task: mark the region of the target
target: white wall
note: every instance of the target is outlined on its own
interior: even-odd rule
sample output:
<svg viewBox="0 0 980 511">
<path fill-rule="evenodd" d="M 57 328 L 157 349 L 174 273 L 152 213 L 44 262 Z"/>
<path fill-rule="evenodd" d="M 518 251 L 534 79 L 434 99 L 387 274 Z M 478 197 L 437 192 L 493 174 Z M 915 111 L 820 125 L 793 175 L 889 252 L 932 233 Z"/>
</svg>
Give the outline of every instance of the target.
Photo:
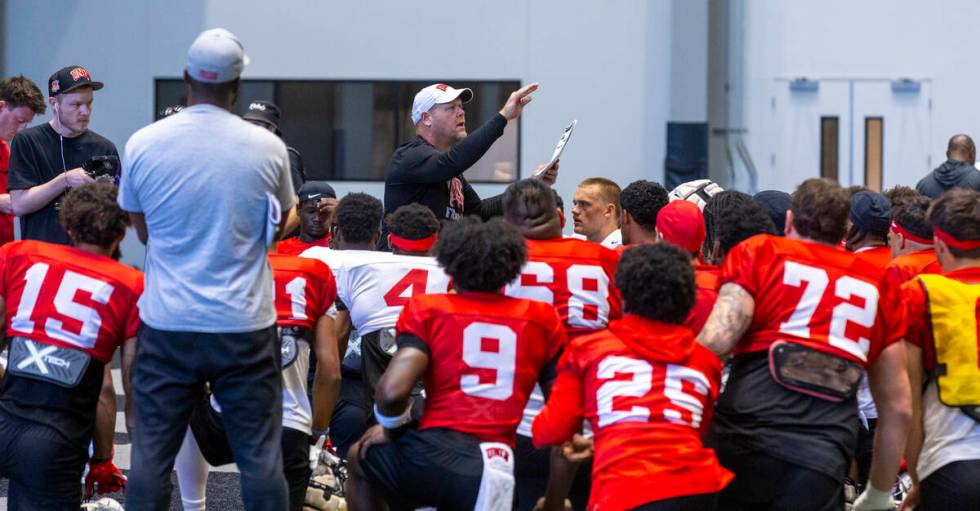
<svg viewBox="0 0 980 511">
<path fill-rule="evenodd" d="M 791 168 L 777 168 L 774 172 L 765 164 L 778 137 L 772 125 L 770 113 L 774 87 L 789 87 L 786 83 L 774 85 L 775 78 L 875 78 L 894 79 L 905 77 L 931 80 L 932 103 L 930 154 L 934 166 L 943 161 L 947 139 L 954 133 L 964 132 L 980 138 L 980 110 L 976 107 L 980 68 L 976 64 L 976 27 L 980 14 L 980 3 L 969 0 L 947 0 L 930 2 L 882 0 L 861 1 L 829 0 L 818 2 L 788 2 L 781 0 L 754 0 L 746 2 L 745 53 L 747 144 L 760 171 L 759 188 L 781 188 L 790 190 L 804 178 Z M 885 130 L 890 128 L 886 117 Z"/>
<path fill-rule="evenodd" d="M 165 2 L 118 0 L 39 2 L 32 0 L 5 1 L 6 29 L 2 46 L 6 74 L 22 73 L 42 85 L 54 70 L 68 64 L 82 64 L 107 87 L 98 93 L 91 127 L 115 142 L 121 151 L 130 134 L 153 120 L 153 78 L 180 76 L 187 48 L 200 30 L 223 25 L 239 36 L 252 60 L 244 78 L 371 79 L 517 79 L 524 83 L 541 82 L 541 87 L 522 119 L 521 148 L 522 176 L 549 157 L 563 127 L 575 117 L 580 123 L 564 154 L 558 191 L 569 201 L 579 180 L 601 174 L 624 184 L 639 178 L 662 179 L 666 122 L 670 114 L 671 0 L 601 0 L 570 3 L 557 0 L 483 0 L 460 3 L 449 0 L 348 2 L 301 0 L 172 0 Z M 383 183 L 337 183 L 338 192 L 363 191 L 382 196 Z M 501 185 L 482 185 L 477 188 L 484 196 L 502 191 Z"/>
</svg>

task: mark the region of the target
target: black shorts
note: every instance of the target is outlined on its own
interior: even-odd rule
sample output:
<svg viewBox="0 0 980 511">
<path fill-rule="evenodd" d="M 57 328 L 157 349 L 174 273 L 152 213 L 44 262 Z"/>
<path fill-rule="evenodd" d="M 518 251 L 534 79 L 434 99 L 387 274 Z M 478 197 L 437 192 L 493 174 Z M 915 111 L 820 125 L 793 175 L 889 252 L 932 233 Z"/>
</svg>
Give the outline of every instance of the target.
<svg viewBox="0 0 980 511">
<path fill-rule="evenodd" d="M 717 509 L 725 511 L 756 511 L 792 509 L 796 511 L 839 511 L 844 508 L 844 490 L 842 480 L 837 480 L 824 473 L 793 464 L 757 451 L 739 449 L 731 444 L 721 444 L 714 447 L 721 464 L 735 474 L 735 479 L 722 490 Z"/>
<path fill-rule="evenodd" d="M 539 500 L 545 493 L 550 470 L 550 448 L 540 449 L 535 448 L 531 439 L 518 434 L 515 452 L 515 490 L 516 508 L 520 511 L 531 511 Z M 568 498 L 571 502 L 573 510 L 582 510 L 586 509 L 590 494 L 592 465 L 591 460 L 580 465 L 570 490 Z"/>
<path fill-rule="evenodd" d="M 16 418 L 0 410 L 0 477 L 9 478 L 8 505 L 10 509 L 23 510 L 61 510 L 78 511 L 82 495 L 81 479 L 87 458 L 87 445 L 73 445 L 53 429 L 45 425 Z"/>
<path fill-rule="evenodd" d="M 973 510 L 980 509 L 980 460 L 966 460 L 949 463 L 940 468 L 921 481 L 920 486 L 920 505 L 916 508 L 922 511 Z"/>
<path fill-rule="evenodd" d="M 629 511 L 714 511 L 717 507 L 720 493 L 709 493 L 676 497 L 649 503 L 633 508 Z"/>
<path fill-rule="evenodd" d="M 433 428 L 420 431 L 410 430 L 396 441 L 372 446 L 360 464 L 372 486 L 381 491 L 392 510 L 413 510 L 420 507 L 435 507 L 439 509 L 473 509 L 478 497 L 483 469 L 483 463 L 479 439 L 468 434 L 440 428 Z"/>
</svg>

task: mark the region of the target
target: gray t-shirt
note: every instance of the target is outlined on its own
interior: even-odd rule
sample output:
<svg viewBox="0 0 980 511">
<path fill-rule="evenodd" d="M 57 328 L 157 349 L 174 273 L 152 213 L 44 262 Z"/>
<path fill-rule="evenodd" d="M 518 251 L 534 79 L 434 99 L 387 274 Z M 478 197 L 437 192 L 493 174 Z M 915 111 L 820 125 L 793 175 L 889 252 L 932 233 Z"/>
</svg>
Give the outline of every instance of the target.
<svg viewBox="0 0 980 511">
<path fill-rule="evenodd" d="M 118 204 L 126 211 L 144 213 L 149 237 L 145 265 L 145 290 L 139 302 L 141 320 L 155 329 L 178 331 L 228 333 L 255 331 L 273 325 L 276 319 L 273 298 L 273 276 L 266 257 L 266 240 L 270 194 L 278 200 L 284 213 L 294 202 L 286 145 L 272 133 L 247 122 L 225 110 L 211 105 L 195 105 L 137 131 L 126 143 Z"/>
</svg>

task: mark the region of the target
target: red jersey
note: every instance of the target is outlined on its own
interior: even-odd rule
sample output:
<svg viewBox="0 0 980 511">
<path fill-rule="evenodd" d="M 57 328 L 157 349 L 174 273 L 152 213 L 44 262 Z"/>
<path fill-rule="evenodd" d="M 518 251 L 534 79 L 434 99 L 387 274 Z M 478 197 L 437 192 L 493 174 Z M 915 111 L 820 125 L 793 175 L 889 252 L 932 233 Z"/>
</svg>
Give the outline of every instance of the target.
<svg viewBox="0 0 980 511">
<path fill-rule="evenodd" d="M 878 267 L 883 268 L 892 261 L 892 257 L 891 248 L 887 246 L 881 246 L 861 249 L 853 253 L 857 256 L 864 259 Z"/>
<path fill-rule="evenodd" d="M 920 274 L 942 274 L 942 269 L 937 260 L 935 253 L 933 249 L 929 249 L 900 255 L 896 257 L 885 267 L 887 278 L 891 279 L 897 287 L 911 280 L 916 276 Z"/>
<path fill-rule="evenodd" d="M 589 421 L 593 431 L 595 452 L 589 509 L 607 511 L 632 509 L 647 503 L 680 496 L 718 492 L 734 477 L 720 465 L 713 450 L 702 446 L 701 436 L 709 424 L 712 407 L 719 390 L 722 364 L 714 354 L 696 343 L 690 329 L 628 314 L 621 320 L 613 321 L 606 330 L 571 339 L 558 367 L 558 375 L 548 402 L 533 424 L 533 441 L 538 448 L 568 441 L 581 425 L 583 417 Z"/>
<path fill-rule="evenodd" d="M 868 367 L 882 350 L 900 339 L 904 333 L 904 308 L 901 303 L 899 290 L 884 278 L 884 269 L 837 247 L 767 235 L 757 235 L 737 245 L 727 256 L 722 272 L 722 281 L 736 283 L 753 296 L 755 303 L 753 318 L 745 334 L 735 347 L 735 355 L 768 350 L 773 341 L 785 339 L 849 359 Z"/>
<path fill-rule="evenodd" d="M 10 160 L 10 151 L 9 146 L 4 139 L 0 139 L 0 194 L 4 194 L 8 193 L 7 189 L 8 183 L 8 172 Z M 0 213 L 0 245 L 14 240 L 14 216 L 10 214 L 6 214 Z"/>
<path fill-rule="evenodd" d="M 546 240 L 526 239 L 528 258 L 520 276 L 507 286 L 504 292 L 509 296 L 541 301 L 554 305 L 565 325 L 570 337 L 606 327 L 610 319 L 616 319 L 622 316 L 621 298 L 614 284 L 614 275 L 620 254 L 598 244 L 575 238 L 554 238 Z"/>
<path fill-rule="evenodd" d="M 566 341 L 564 329 L 553 307 L 536 301 L 513 298 L 494 293 L 463 292 L 458 294 L 419 295 L 411 298 L 401 313 L 396 326 L 396 335 L 411 334 L 422 340 L 431 358 L 424 377 L 426 393 L 425 408 L 419 429 L 446 428 L 471 434 L 483 441 L 503 442 L 513 446 L 516 440 L 516 429 L 531 392 L 537 382 L 542 368 L 556 357 Z"/>
<path fill-rule="evenodd" d="M 312 247 L 329 247 L 330 236 L 329 234 L 322 238 L 309 243 L 301 241 L 299 236 L 292 237 L 282 240 L 277 243 L 277 253 L 284 255 L 300 255 L 306 250 Z"/>
<path fill-rule="evenodd" d="M 907 309 L 906 319 L 907 323 L 907 329 L 905 339 L 909 342 L 921 348 L 924 367 L 928 372 L 935 368 L 935 356 L 931 321 L 929 316 L 927 294 L 926 290 L 917 278 L 903 284 L 901 288 L 901 294 Z M 945 275 L 947 278 L 966 283 L 980 284 L 980 268 L 973 267 L 955 270 Z M 980 312 L 980 303 L 976 308 Z"/>
<path fill-rule="evenodd" d="M 125 340 L 135 337 L 140 323 L 137 301 L 143 289 L 143 274 L 110 258 L 67 246 L 29 240 L 12 242 L 0 247 L 0 284 L 6 305 L 6 336 L 22 336 L 42 343 L 81 350 L 103 363 L 109 362 L 114 352 Z"/>
<path fill-rule="evenodd" d="M 721 275 L 719 266 L 698 264 L 695 267 L 695 303 L 683 325 L 690 329 L 696 334 L 700 332 L 710 315 L 716 301 L 721 284 Z"/>
<path fill-rule="evenodd" d="M 277 325 L 282 326 L 296 326 L 314 329 L 318 320 L 329 310 L 336 300 L 336 287 L 333 275 L 329 267 L 319 260 L 275 253 L 271 253 L 268 257 L 274 275 L 275 295 L 275 306 L 277 314 Z"/>
</svg>

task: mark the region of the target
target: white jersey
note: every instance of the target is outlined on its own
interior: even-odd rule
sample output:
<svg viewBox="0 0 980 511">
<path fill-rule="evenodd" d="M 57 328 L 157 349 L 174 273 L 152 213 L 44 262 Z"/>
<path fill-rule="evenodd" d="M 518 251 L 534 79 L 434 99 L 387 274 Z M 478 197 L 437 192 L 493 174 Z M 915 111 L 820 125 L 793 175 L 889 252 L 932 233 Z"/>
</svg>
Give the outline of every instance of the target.
<svg viewBox="0 0 980 511">
<path fill-rule="evenodd" d="M 304 252 L 301 256 L 321 259 L 332 268 L 336 280 L 338 300 L 347 307 L 354 329 L 363 335 L 387 328 L 393 328 L 404 306 L 412 296 L 424 294 L 442 294 L 448 292 L 449 278 L 432 257 L 401 255 L 388 252 L 351 250 L 338 251 L 315 247 Z"/>
<path fill-rule="evenodd" d="M 924 441 L 918 462 L 918 474 L 921 481 L 937 470 L 950 463 L 968 460 L 980 460 L 980 422 L 974 420 L 957 408 L 944 405 L 939 401 L 937 384 L 934 380 L 929 382 L 923 395 L 924 429 Z"/>
</svg>

